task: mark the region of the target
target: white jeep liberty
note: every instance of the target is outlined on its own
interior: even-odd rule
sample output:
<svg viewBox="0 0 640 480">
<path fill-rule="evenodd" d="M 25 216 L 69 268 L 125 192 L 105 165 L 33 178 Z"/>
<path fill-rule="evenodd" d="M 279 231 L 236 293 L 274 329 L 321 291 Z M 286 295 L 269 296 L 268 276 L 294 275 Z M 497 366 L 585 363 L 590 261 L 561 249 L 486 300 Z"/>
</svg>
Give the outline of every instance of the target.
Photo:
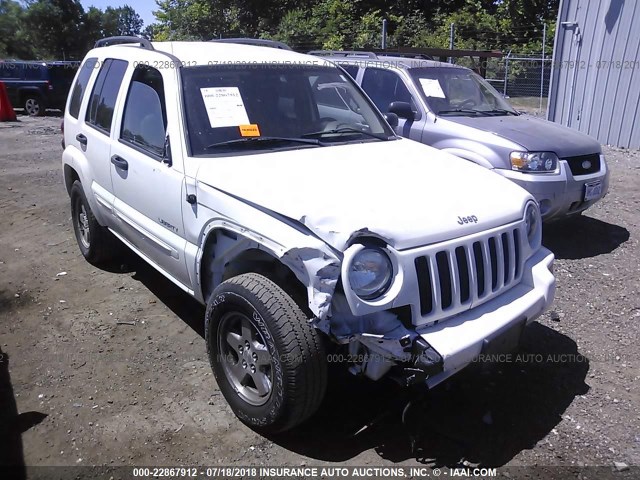
<svg viewBox="0 0 640 480">
<path fill-rule="evenodd" d="M 407 385 L 422 384 L 432 388 L 485 353 L 516 346 L 524 326 L 540 315 L 552 302 L 556 284 L 552 272 L 553 255 L 541 245 L 541 221 L 537 203 L 524 189 L 488 170 L 419 143 L 397 137 L 390 126 L 398 121 L 392 113 L 385 118 L 343 70 L 318 58 L 262 46 L 212 42 L 152 43 L 135 37 L 101 39 L 87 55 L 77 75 L 64 113 L 64 180 L 71 199 L 72 220 L 80 250 L 89 262 L 100 263 L 116 252 L 114 236 L 186 292 L 207 305 L 205 323 L 207 351 L 219 388 L 238 417 L 257 431 L 276 432 L 296 426 L 314 413 L 323 399 L 327 380 L 327 361 L 345 360 L 352 372 L 377 380 L 388 374 Z M 346 99 L 352 107 L 347 111 L 333 106 Z"/>
</svg>

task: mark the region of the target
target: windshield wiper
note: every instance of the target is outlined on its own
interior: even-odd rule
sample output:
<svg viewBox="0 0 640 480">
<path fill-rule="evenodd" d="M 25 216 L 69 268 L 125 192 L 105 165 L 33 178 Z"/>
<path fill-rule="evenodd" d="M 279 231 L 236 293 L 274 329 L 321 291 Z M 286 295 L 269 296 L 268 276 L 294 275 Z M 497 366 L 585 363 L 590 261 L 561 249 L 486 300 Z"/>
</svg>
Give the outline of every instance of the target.
<svg viewBox="0 0 640 480">
<path fill-rule="evenodd" d="M 490 110 L 483 111 L 483 112 L 489 114 L 505 114 L 517 116 L 520 114 L 518 113 L 510 110 L 502 109 L 494 109 Z"/>
<path fill-rule="evenodd" d="M 476 110 L 470 109 L 453 109 L 449 110 L 441 110 L 437 113 L 438 115 L 457 114 L 464 114 L 475 115 L 488 116 L 487 112 L 485 111 Z"/>
<path fill-rule="evenodd" d="M 307 139 L 305 138 L 321 137 L 326 135 L 337 134 L 343 134 L 355 133 L 364 135 L 385 141 L 389 140 L 396 137 L 389 137 L 385 135 L 377 134 L 361 130 L 356 128 L 350 127 L 343 127 L 335 129 L 319 131 L 307 133 L 302 135 L 301 137 Z"/>
<path fill-rule="evenodd" d="M 216 143 L 210 145 L 204 148 L 207 150 L 218 148 L 231 146 L 246 147 L 254 147 L 258 145 L 262 145 L 267 146 L 280 143 L 298 143 L 319 146 L 324 146 L 318 139 L 312 139 L 289 137 L 272 137 L 270 136 L 262 137 L 255 137 L 235 139 Z"/>
</svg>

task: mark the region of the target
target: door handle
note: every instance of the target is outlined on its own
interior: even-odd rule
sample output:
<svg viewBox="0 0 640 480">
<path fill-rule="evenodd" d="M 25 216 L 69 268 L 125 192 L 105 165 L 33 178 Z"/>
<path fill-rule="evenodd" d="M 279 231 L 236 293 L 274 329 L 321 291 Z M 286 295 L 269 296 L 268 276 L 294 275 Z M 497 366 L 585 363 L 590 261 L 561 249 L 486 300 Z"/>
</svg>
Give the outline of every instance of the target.
<svg viewBox="0 0 640 480">
<path fill-rule="evenodd" d="M 126 171 L 127 169 L 128 171 L 128 162 L 124 159 L 117 155 L 113 155 L 111 158 L 111 163 L 115 165 L 116 167 Z"/>
<path fill-rule="evenodd" d="M 81 134 L 76 135 L 76 139 L 81 145 L 86 146 L 88 141 L 86 136 L 85 135 L 80 133 Z"/>
</svg>

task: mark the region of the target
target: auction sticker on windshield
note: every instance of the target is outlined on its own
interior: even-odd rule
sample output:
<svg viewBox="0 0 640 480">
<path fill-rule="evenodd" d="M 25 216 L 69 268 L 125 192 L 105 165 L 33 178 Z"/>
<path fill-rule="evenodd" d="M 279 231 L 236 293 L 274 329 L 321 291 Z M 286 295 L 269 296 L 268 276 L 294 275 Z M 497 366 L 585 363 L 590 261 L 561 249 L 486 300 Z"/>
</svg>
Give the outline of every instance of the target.
<svg viewBox="0 0 640 480">
<path fill-rule="evenodd" d="M 424 92 L 427 97 L 440 98 L 446 98 L 438 79 L 434 79 L 420 78 L 419 80 Z"/>
<path fill-rule="evenodd" d="M 238 87 L 210 87 L 200 89 L 211 127 L 216 128 L 231 127 L 250 124 L 243 100 Z"/>
<path fill-rule="evenodd" d="M 260 135 L 260 131 L 258 125 L 254 124 L 250 124 L 252 125 L 240 125 L 239 127 L 241 136 L 244 137 L 259 137 Z"/>
</svg>

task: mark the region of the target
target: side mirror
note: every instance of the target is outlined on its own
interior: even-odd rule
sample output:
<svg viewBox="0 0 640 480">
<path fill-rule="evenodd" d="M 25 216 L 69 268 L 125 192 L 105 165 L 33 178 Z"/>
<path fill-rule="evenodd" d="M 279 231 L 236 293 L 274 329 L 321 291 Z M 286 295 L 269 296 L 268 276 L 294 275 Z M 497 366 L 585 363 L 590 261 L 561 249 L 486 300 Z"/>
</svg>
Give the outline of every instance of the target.
<svg viewBox="0 0 640 480">
<path fill-rule="evenodd" d="M 398 115 L 394 113 L 389 112 L 385 114 L 384 115 L 385 119 L 389 124 L 392 128 L 396 128 L 399 124 L 399 120 Z"/>
<path fill-rule="evenodd" d="M 415 114 L 409 102 L 395 101 L 390 104 L 388 108 L 388 111 L 395 114 L 399 117 L 409 120 L 414 120 Z"/>
<path fill-rule="evenodd" d="M 166 164 L 170 167 L 172 166 L 171 150 L 170 145 L 170 139 L 168 135 L 165 138 L 162 157 L 162 162 Z"/>
</svg>

